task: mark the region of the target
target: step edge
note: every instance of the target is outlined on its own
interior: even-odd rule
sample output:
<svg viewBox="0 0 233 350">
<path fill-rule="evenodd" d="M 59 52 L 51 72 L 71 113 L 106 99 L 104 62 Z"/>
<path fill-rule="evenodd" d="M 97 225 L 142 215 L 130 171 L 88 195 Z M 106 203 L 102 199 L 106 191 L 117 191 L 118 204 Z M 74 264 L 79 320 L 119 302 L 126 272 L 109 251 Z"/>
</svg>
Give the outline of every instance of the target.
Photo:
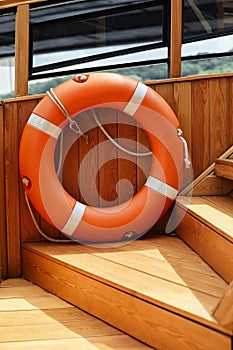
<svg viewBox="0 0 233 350">
<path fill-rule="evenodd" d="M 116 284 L 109 283 L 110 281 L 89 273 L 85 273 L 85 271 L 63 261 L 37 250 L 33 247 L 29 246 L 36 243 L 24 243 L 22 246 L 22 256 L 24 249 L 28 251 L 33 254 L 38 255 L 42 258 L 47 259 L 54 263 L 62 266 L 73 271 L 78 274 L 82 275 L 92 280 L 94 280 L 105 285 L 121 292 L 129 295 L 134 298 L 153 305 L 166 311 L 179 316 L 187 319 L 191 321 L 199 324 L 226 335 L 232 335 L 232 332 L 231 332 L 220 325 L 217 320 L 214 319 L 211 313 L 208 315 L 212 317 L 212 321 L 194 314 L 189 311 L 183 310 L 179 308 L 163 302 L 158 299 L 153 299 L 144 295 L 139 296 L 138 294 L 131 294 L 130 291 L 120 285 L 115 283 Z M 192 288 L 187 288 L 190 289 L 192 292 Z"/>
</svg>

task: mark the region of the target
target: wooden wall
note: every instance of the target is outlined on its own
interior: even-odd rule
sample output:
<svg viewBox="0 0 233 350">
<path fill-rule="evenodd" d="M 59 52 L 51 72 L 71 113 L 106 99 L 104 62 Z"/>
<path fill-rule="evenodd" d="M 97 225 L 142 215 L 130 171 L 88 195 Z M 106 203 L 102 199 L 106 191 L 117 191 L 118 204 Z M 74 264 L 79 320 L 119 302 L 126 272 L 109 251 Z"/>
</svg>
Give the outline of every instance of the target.
<svg viewBox="0 0 233 350">
<path fill-rule="evenodd" d="M 224 75 L 189 78 L 170 79 L 166 81 L 148 82 L 149 86 L 156 90 L 171 106 L 179 119 L 186 139 L 188 143 L 195 176 L 199 174 L 233 143 L 233 73 Z M 20 260 L 20 242 L 41 241 L 40 235 L 37 231 L 31 219 L 27 209 L 21 184 L 19 178 L 18 161 L 19 143 L 24 126 L 28 118 L 41 96 L 18 98 L 6 101 L 0 106 L 0 186 L 1 190 L 0 207 L 0 278 L 8 276 L 19 276 L 21 271 Z M 104 200 L 114 200 L 116 196 L 115 183 L 120 179 L 125 177 L 132 182 L 134 191 L 138 191 L 144 180 L 140 170 L 133 161 L 126 160 L 120 161 L 112 159 L 101 170 L 98 175 L 98 188 Z M 103 135 L 96 127 L 89 135 L 89 142 L 87 146 L 83 138 L 73 145 L 66 158 L 63 173 L 63 183 L 73 196 L 83 199 L 77 188 L 77 179 L 72 178 L 72 172 L 77 175 L 77 158 L 80 163 L 86 153 L 100 141 L 105 140 Z M 146 143 L 145 135 L 135 127 L 123 126 L 117 123 L 112 123 L 107 127 L 112 136 L 127 137 Z M 35 216 L 42 229 L 50 236 L 60 238 L 60 233 L 50 227 L 35 211 Z M 112 148 L 113 158 L 117 155 L 117 151 Z M 103 205 L 103 201 L 100 198 L 98 204 Z M 118 122 L 119 113 L 114 116 Z"/>
</svg>

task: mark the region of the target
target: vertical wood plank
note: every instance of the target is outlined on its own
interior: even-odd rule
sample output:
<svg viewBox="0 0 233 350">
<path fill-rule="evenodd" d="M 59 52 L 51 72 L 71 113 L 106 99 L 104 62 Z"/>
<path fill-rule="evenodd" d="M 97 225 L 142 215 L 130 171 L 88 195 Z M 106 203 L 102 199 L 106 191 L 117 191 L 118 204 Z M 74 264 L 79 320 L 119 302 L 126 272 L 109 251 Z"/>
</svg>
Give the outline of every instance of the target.
<svg viewBox="0 0 233 350">
<path fill-rule="evenodd" d="M 5 133 L 4 137 L 5 143 L 5 174 L 6 196 L 6 218 L 7 236 L 8 258 L 8 277 L 15 277 L 19 276 L 21 271 L 20 256 L 20 226 L 19 203 L 19 185 L 18 162 L 18 148 L 19 144 L 18 133 L 18 126 L 17 103 L 15 102 L 4 105 Z"/>
<path fill-rule="evenodd" d="M 174 86 L 174 110 L 178 119 L 180 123 L 183 134 L 188 144 L 190 154 L 191 154 L 192 148 L 191 150 L 192 140 L 191 134 L 192 124 L 192 119 L 191 100 L 192 96 L 191 89 L 191 82 L 180 82 L 179 84 L 175 83 Z"/>
<path fill-rule="evenodd" d="M 184 135 L 188 141 L 191 140 L 192 148 L 192 159 L 195 175 L 199 174 L 220 154 L 233 143 L 233 104 L 232 100 L 233 88 L 233 77 L 228 77 L 205 78 L 176 81 L 159 82 L 154 84 L 153 88 L 170 104 L 180 120 Z M 0 115 L 0 136 L 2 135 L 0 143 L 0 160 L 2 167 L 5 166 L 5 174 L 0 174 L 5 180 L 6 199 L 1 198 L 0 209 L 0 218 L 5 217 L 3 213 L 6 208 L 5 230 L 1 224 L 0 230 L 9 232 L 7 240 L 9 256 L 2 256 L 2 266 L 9 258 L 12 274 L 15 267 L 19 270 L 19 236 L 21 228 L 21 238 L 23 242 L 40 240 L 39 235 L 32 222 L 25 203 L 22 187 L 19 183 L 18 174 L 18 146 L 24 126 L 29 115 L 38 101 L 31 99 L 15 102 L 6 102 Z M 103 197 L 113 199 L 116 192 L 116 184 L 119 179 L 125 178 L 132 183 L 135 192 L 139 190 L 145 180 L 139 168 L 141 160 L 137 160 L 137 164 L 132 160 L 114 161 L 101 170 L 100 174 L 94 174 L 95 168 L 99 166 L 100 149 L 90 155 L 90 161 L 84 165 L 83 174 L 85 186 L 84 191 L 88 193 L 90 199 L 95 191 L 103 193 Z M 89 136 L 89 142 L 87 146 L 85 139 L 81 136 L 76 146 L 68 152 L 64 165 L 63 181 L 66 188 L 77 199 L 85 202 L 82 195 L 76 187 L 78 170 L 88 152 L 93 151 L 99 140 L 103 139 L 90 113 L 89 118 L 79 117 L 79 126 L 84 130 L 93 129 L 87 132 Z M 129 125 L 121 127 L 119 126 L 119 137 L 129 138 L 143 144 L 148 141 L 143 132 Z M 60 233 L 41 219 L 41 226 L 49 236 L 59 238 Z M 116 125 L 110 122 L 109 130 L 113 137 L 117 136 Z M 1 245 L 0 250 L 4 250 L 4 235 L 1 234 Z M 104 171 L 104 176 L 99 184 L 99 175 Z M 0 181 L 0 185 L 4 193 L 4 182 Z M 120 195 L 125 196 L 129 195 L 122 190 Z M 35 212 L 36 218 L 40 222 L 39 214 Z M 101 204 L 98 199 L 97 203 L 87 203 L 93 205 Z M 135 142 L 135 151 L 140 151 Z M 86 178 L 87 171 L 92 175 Z M 122 116 L 125 121 L 128 116 Z M 4 120 L 2 115 L 4 111 Z M 119 153 L 115 148 L 115 152 Z"/>
<path fill-rule="evenodd" d="M 147 177 L 148 178 L 151 166 L 152 157 L 150 156 L 147 156 L 143 157 L 137 157 L 137 192 L 139 191 L 146 181 Z M 145 132 L 142 128 L 138 127 L 137 130 L 137 152 L 142 152 L 142 148 L 138 145 L 142 145 L 146 147 L 147 148 L 146 152 L 143 148 L 143 153 L 148 152 L 152 149 L 151 148 L 149 140 Z"/>
<path fill-rule="evenodd" d="M 163 83 L 159 83 L 155 85 L 154 90 L 164 98 L 164 99 L 169 105 L 173 110 L 174 108 L 174 83 L 169 83 L 161 84 Z"/>
<path fill-rule="evenodd" d="M 15 54 L 15 95 L 18 96 L 28 95 L 28 83 L 29 49 L 29 4 L 25 4 L 17 6 L 16 19 L 15 42 L 16 47 Z"/>
<path fill-rule="evenodd" d="M 40 235 L 37 230 L 33 222 L 28 209 L 25 199 L 23 187 L 20 182 L 20 190 L 19 194 L 20 206 L 20 223 L 21 237 L 21 241 L 24 242 L 40 241 Z M 20 140 L 26 123 L 30 115 L 38 102 L 36 99 L 34 100 L 22 101 L 18 102 L 18 126 L 19 140 Z M 39 214 L 32 208 L 36 221 L 39 222 Z"/>
<path fill-rule="evenodd" d="M 67 192 L 71 194 L 74 198 L 78 200 L 79 196 L 78 181 L 78 163 L 79 159 L 78 154 L 79 147 L 78 146 L 78 141 L 76 135 L 68 126 L 64 129 L 62 137 L 63 137 L 61 144 L 59 139 L 58 141 L 57 148 L 58 153 L 57 156 L 57 166 L 59 162 L 60 152 L 62 152 L 63 164 L 61 171 L 62 176 L 60 179 L 63 185 Z"/>
<path fill-rule="evenodd" d="M 99 206 L 99 198 L 96 198 L 96 193 L 98 193 L 99 185 L 99 179 L 98 172 L 96 175 L 96 168 L 98 168 L 99 159 L 98 148 L 98 135 L 99 131 L 93 118 L 92 114 L 90 113 L 84 115 L 80 115 L 79 120 L 79 126 L 81 130 L 86 131 L 85 134 L 88 138 L 88 144 L 85 139 L 82 135 L 79 140 L 79 178 L 78 180 L 80 195 L 79 199 L 82 203 L 94 206 Z"/>
<path fill-rule="evenodd" d="M 228 131 L 229 129 L 228 136 L 228 144 L 230 147 L 233 143 L 233 77 L 228 77 L 227 80 L 228 85 L 227 90 L 228 94 L 227 99 L 228 103 L 227 106 L 227 110 L 228 116 L 227 114 L 228 120 Z"/>
<path fill-rule="evenodd" d="M 100 207 L 107 207 L 112 206 L 118 204 L 118 195 L 116 186 L 118 181 L 118 174 L 117 170 L 118 166 L 118 150 L 116 146 L 110 142 L 100 129 L 99 131 L 99 189 L 100 199 L 99 203 Z M 101 109 L 98 114 L 98 117 L 102 125 L 111 137 L 113 139 L 117 139 L 118 130 L 117 129 L 117 112 L 113 110 L 107 109 Z"/>
<path fill-rule="evenodd" d="M 210 123 L 209 119 L 210 115 L 209 107 L 210 109 L 209 100 L 209 80 L 198 80 L 192 82 L 192 136 L 191 134 L 192 142 L 192 160 L 194 172 L 194 176 L 198 176 L 205 168 L 207 168 L 210 162 L 209 150 L 210 138 L 210 129 L 209 131 Z"/>
<path fill-rule="evenodd" d="M 2 104 L 0 107 L 0 170 L 1 168 L 0 175 L 0 195 L 1 193 L 0 200 L 0 254 L 0 280 L 1 280 L 7 277 L 7 253 L 6 232 L 5 211 L 5 185 L 4 170 L 5 166 L 4 161 L 4 112 Z"/>
<path fill-rule="evenodd" d="M 212 162 L 226 150 L 228 145 L 227 134 L 228 136 L 227 125 L 227 110 L 226 112 L 227 104 L 227 89 L 226 78 L 222 78 L 218 79 L 212 79 L 209 81 L 210 87 L 209 95 L 210 111 L 210 162 Z"/>
<path fill-rule="evenodd" d="M 123 151 L 118 150 L 118 177 L 120 182 L 118 191 L 120 203 L 124 202 L 131 198 L 136 193 L 137 189 L 137 156 L 129 155 Z M 133 152 L 137 152 L 137 145 L 136 143 L 137 139 L 137 135 L 136 122 L 130 117 L 123 113 L 119 112 L 118 115 L 118 136 L 119 142 L 124 148 Z"/>
<path fill-rule="evenodd" d="M 181 75 L 181 56 L 182 34 L 182 0 L 171 0 L 171 22 L 170 29 L 171 27 L 170 34 L 170 77 L 173 78 L 180 77 Z"/>
</svg>

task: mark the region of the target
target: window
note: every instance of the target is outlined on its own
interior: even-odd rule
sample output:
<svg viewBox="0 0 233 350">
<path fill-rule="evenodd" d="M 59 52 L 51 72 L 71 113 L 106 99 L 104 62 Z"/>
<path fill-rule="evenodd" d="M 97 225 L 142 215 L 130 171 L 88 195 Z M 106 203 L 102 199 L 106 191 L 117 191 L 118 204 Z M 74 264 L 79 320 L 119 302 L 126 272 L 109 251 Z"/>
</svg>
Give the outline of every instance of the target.
<svg viewBox="0 0 233 350">
<path fill-rule="evenodd" d="M 158 62 L 163 64 L 167 60 L 168 30 L 163 24 L 169 22 L 165 20 L 168 14 L 168 1 L 143 1 L 121 0 L 117 1 L 103 0 L 93 1 L 88 0 L 84 1 L 72 1 L 56 5 L 33 7 L 30 13 L 32 60 L 30 70 L 30 79 L 35 79 L 57 75 L 72 74 L 82 71 L 113 70 L 123 67 L 133 67 L 142 66 Z"/>
<path fill-rule="evenodd" d="M 183 10 L 183 34 L 182 57 L 182 76 L 191 75 L 197 75 L 228 72 L 233 72 L 233 62 L 232 58 L 233 52 L 233 1 L 231 0 L 226 1 L 220 0 L 185 0 Z"/>
<path fill-rule="evenodd" d="M 184 0 L 183 15 L 183 42 L 186 43 L 187 42 L 222 36 L 228 34 L 233 34 L 233 0 Z"/>
<path fill-rule="evenodd" d="M 15 62 L 14 58 L 15 48 L 15 13 L 8 13 L 0 12 L 0 78 L 1 76 L 0 83 L 0 98 L 6 98 L 14 96 L 14 70 Z"/>
</svg>

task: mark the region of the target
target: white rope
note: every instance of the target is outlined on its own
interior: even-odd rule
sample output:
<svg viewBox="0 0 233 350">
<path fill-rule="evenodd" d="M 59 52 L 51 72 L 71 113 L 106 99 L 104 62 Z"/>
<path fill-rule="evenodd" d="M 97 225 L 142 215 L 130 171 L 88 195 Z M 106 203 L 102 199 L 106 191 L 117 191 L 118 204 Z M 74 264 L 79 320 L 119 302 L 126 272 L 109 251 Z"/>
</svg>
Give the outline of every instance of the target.
<svg viewBox="0 0 233 350">
<path fill-rule="evenodd" d="M 104 127 L 103 127 L 98 119 L 94 110 L 91 110 L 93 116 L 98 126 L 109 140 L 119 149 L 128 154 L 134 156 L 138 156 L 140 157 L 153 155 L 151 151 L 144 153 L 139 153 L 131 151 L 125 148 L 115 141 L 108 133 Z"/>
<path fill-rule="evenodd" d="M 62 162 L 63 158 L 63 134 L 62 132 L 60 136 L 59 151 L 59 155 L 58 164 L 56 172 L 57 177 L 59 178 L 61 173 Z"/>
<path fill-rule="evenodd" d="M 183 143 L 184 151 L 184 160 L 186 168 L 189 168 L 191 166 L 191 162 L 189 158 L 188 147 L 187 142 L 183 136 L 182 135 L 183 133 L 181 129 L 177 129 L 177 132 L 178 136 Z"/>
<path fill-rule="evenodd" d="M 83 133 L 76 122 L 72 119 L 64 105 L 61 102 L 57 96 L 52 88 L 48 92 L 47 90 L 47 94 L 49 97 L 58 108 L 69 121 L 71 129 L 78 134 L 80 134 L 84 136 L 86 140 L 87 143 L 89 141 L 88 140 L 87 136 L 83 134 Z M 140 153 L 134 152 L 129 150 L 125 148 L 119 144 L 110 136 L 106 130 L 101 124 L 98 119 L 94 110 L 91 111 L 96 122 L 99 127 L 108 139 L 119 149 L 128 154 L 133 156 L 140 157 L 148 156 L 152 155 L 152 152 Z"/>
<path fill-rule="evenodd" d="M 84 135 L 77 123 L 73 120 L 64 106 L 56 95 L 52 88 L 47 92 L 48 96 L 68 120 L 71 128 L 75 133 L 83 135 L 86 139 L 86 143 L 88 143 L 88 136 Z M 125 148 L 116 142 L 101 124 L 94 110 L 91 110 L 92 114 L 98 126 L 109 140 L 119 149 L 128 154 L 137 157 L 148 156 L 152 155 L 152 152 L 141 153 L 133 152 Z M 39 226 L 34 216 L 28 197 L 26 191 L 24 193 L 29 212 L 36 228 L 41 235 L 42 236 L 49 241 L 59 243 L 68 243 L 73 242 L 70 240 L 65 240 L 52 238 L 43 232 Z M 182 136 L 182 129 L 177 129 L 178 136 L 183 143 L 185 156 L 184 161 L 185 161 L 186 169 L 190 167 L 191 163 L 189 159 L 188 148 L 186 140 Z M 61 170 L 62 160 L 63 154 L 62 156 L 63 141 L 63 137 L 61 133 L 60 144 L 60 148 L 57 175 L 59 177 Z"/>
<path fill-rule="evenodd" d="M 69 122 L 70 129 L 74 131 L 76 134 L 84 136 L 87 144 L 88 142 L 88 136 L 84 135 L 84 134 L 80 128 L 75 120 L 74 121 L 65 107 L 59 99 L 52 88 L 51 87 L 50 91 L 47 91 L 47 95 L 68 120 Z"/>
<path fill-rule="evenodd" d="M 72 242 L 71 240 L 55 239 L 48 236 L 41 230 L 34 216 L 26 191 L 23 193 L 25 194 L 25 198 L 29 211 L 30 214 L 34 224 L 36 228 L 41 235 L 42 236 L 49 241 L 57 243 L 68 243 Z"/>
</svg>

